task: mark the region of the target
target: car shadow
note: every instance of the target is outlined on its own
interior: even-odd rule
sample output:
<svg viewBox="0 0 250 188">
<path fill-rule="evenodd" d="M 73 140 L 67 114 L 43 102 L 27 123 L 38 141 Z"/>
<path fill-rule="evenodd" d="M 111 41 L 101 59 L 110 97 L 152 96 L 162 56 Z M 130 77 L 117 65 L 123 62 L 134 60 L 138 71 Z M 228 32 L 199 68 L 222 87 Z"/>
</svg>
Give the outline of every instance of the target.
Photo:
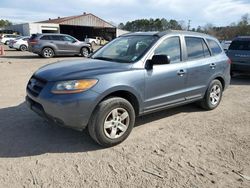
<svg viewBox="0 0 250 188">
<path fill-rule="evenodd" d="M 42 58 L 37 55 L 32 55 L 34 54 L 28 55 L 23 54 L 25 55 L 11 56 L 10 55 L 6 56 L 8 55 L 0 56 L 0 60 L 1 58 L 5 58 L 8 59 L 6 58 L 11 59 L 40 59 Z M 22 53 L 21 51 L 20 53 Z"/>
<path fill-rule="evenodd" d="M 17 106 L 0 109 L 0 157 L 17 157 L 32 156 L 47 153 L 83 152 L 101 149 L 101 147 L 94 142 L 90 137 L 86 131 L 81 132 L 57 126 L 52 125 L 48 123 L 44 120 L 38 116 L 28 108 L 24 102 Z"/>
<path fill-rule="evenodd" d="M 250 85 L 250 74 L 235 74 L 231 79 L 231 83 L 229 84 L 234 85 Z"/>
<path fill-rule="evenodd" d="M 26 106 L 25 102 L 24 102 L 17 106 L 0 109 L 0 158 L 8 158 L 32 156 L 39 155 L 47 153 L 65 153 L 84 152 L 104 149 L 93 141 L 89 135 L 87 129 L 81 132 L 66 128 L 57 126 L 50 124 L 46 121 L 41 118 L 33 112 Z M 147 123 L 164 118 L 178 113 L 185 112 L 189 112 L 198 111 L 202 110 L 194 105 L 187 105 L 187 106 L 175 108 L 170 110 L 166 110 L 147 115 L 137 118 L 135 126 L 140 126 Z"/>
</svg>

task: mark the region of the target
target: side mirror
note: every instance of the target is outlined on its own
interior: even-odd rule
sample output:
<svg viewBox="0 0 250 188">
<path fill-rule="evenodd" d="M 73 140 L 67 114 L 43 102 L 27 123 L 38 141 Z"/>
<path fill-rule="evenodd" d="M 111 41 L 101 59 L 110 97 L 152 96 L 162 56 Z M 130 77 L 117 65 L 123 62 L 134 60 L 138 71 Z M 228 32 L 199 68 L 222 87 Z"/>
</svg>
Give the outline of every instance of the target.
<svg viewBox="0 0 250 188">
<path fill-rule="evenodd" d="M 153 67 L 153 65 L 159 65 L 170 64 L 170 57 L 167 55 L 154 55 L 151 60 L 147 60 L 146 65 L 146 69 L 152 69 Z"/>
</svg>

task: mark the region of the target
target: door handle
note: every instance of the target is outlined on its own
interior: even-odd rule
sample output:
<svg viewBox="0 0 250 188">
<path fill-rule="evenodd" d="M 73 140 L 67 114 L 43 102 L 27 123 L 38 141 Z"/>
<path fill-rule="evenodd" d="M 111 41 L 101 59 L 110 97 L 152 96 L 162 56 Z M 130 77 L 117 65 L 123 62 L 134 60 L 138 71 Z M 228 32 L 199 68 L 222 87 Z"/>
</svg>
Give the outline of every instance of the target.
<svg viewBox="0 0 250 188">
<path fill-rule="evenodd" d="M 177 74 L 180 76 L 184 76 L 182 75 L 186 74 L 186 71 L 182 69 L 177 72 Z"/>
<path fill-rule="evenodd" d="M 211 69 L 215 69 L 216 65 L 215 63 L 211 63 L 210 66 Z"/>
</svg>

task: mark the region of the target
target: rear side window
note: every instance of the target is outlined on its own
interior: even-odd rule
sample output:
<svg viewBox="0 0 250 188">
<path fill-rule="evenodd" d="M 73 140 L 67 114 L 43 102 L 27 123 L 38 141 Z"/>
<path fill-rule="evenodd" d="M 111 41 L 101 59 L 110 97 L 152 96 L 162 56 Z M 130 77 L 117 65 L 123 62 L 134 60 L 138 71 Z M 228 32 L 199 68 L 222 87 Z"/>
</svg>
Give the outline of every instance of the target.
<svg viewBox="0 0 250 188">
<path fill-rule="evenodd" d="M 49 35 L 44 35 L 46 36 L 43 36 L 39 39 L 42 40 L 51 40 Z"/>
<path fill-rule="evenodd" d="M 208 44 L 211 50 L 213 55 L 216 55 L 222 53 L 222 50 L 217 42 L 213 40 L 209 39 L 207 39 Z"/>
<path fill-rule="evenodd" d="M 51 40 L 59 41 L 63 41 L 63 39 L 64 41 L 63 36 L 57 35 L 52 35 L 50 36 Z"/>
<path fill-rule="evenodd" d="M 186 46 L 187 50 L 188 59 L 190 60 L 202 58 L 210 56 L 210 53 L 206 44 L 202 38 L 192 37 L 185 37 Z"/>
<path fill-rule="evenodd" d="M 156 55 L 166 55 L 170 56 L 171 63 L 177 63 L 181 61 L 181 50 L 180 41 L 179 37 L 170 37 L 172 38 L 168 38 L 161 43 L 156 49 L 154 53 Z"/>
<path fill-rule="evenodd" d="M 229 48 L 229 50 L 243 50 L 250 51 L 250 40 L 248 41 L 242 41 L 236 40 L 232 42 Z"/>
</svg>

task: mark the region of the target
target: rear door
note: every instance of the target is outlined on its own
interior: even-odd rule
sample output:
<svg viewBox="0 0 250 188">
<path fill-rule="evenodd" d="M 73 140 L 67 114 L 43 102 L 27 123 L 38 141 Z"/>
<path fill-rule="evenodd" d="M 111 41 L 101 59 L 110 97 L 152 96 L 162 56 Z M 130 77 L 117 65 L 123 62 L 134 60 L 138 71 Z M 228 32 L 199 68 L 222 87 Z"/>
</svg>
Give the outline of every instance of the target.
<svg viewBox="0 0 250 188">
<path fill-rule="evenodd" d="M 215 71 L 216 67 L 216 59 L 211 57 L 211 53 L 206 42 L 203 38 L 199 37 L 187 36 L 185 37 L 186 49 L 186 59 L 188 67 L 188 74 L 187 85 L 188 93 L 186 97 L 187 100 L 196 99 L 201 98 L 205 92 L 207 88 L 207 84 L 211 76 Z"/>
<path fill-rule="evenodd" d="M 64 44 L 66 43 L 63 41 L 63 36 L 59 35 L 50 35 L 50 39 L 51 39 L 50 43 L 53 45 L 55 45 L 57 49 L 56 48 L 57 54 L 63 54 L 68 51 L 66 50 L 68 49 L 66 49 Z"/>
</svg>

